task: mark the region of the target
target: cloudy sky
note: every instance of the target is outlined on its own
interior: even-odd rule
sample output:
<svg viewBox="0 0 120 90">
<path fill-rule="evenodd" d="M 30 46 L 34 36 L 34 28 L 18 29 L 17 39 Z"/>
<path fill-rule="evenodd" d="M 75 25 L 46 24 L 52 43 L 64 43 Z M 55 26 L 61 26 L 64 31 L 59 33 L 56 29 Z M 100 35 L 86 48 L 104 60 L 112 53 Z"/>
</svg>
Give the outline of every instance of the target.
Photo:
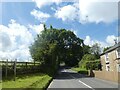
<svg viewBox="0 0 120 90">
<path fill-rule="evenodd" d="M 21 61 L 25 61 L 31 58 L 29 51 L 29 47 L 34 41 L 35 36 L 43 30 L 43 24 L 41 23 L 46 23 L 47 27 L 51 25 L 56 28 L 64 28 L 73 31 L 79 38 L 84 39 L 84 43 L 91 46 L 95 43 L 100 43 L 101 47 L 105 47 L 109 46 L 114 45 L 114 41 L 118 36 L 118 1 L 120 0 L 106 0 L 106 2 L 102 0 L 101 1 L 97 0 L 72 0 L 68 2 L 67 1 L 67 0 L 63 2 L 62 0 L 33 0 L 25 0 L 19 0 L 23 2 L 17 2 L 17 0 L 3 0 L 0 4 L 0 20 L 2 20 L 0 23 L 0 58 L 2 59 L 6 59 L 6 58 L 10 59 L 14 59 L 16 58 Z"/>
</svg>

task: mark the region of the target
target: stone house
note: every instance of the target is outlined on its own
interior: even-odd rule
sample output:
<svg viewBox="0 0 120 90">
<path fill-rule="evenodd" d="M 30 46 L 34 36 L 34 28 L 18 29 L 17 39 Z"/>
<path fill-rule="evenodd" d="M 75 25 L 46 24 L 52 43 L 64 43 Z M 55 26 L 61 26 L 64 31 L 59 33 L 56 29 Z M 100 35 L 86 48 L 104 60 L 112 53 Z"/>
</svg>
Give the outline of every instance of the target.
<svg viewBox="0 0 120 90">
<path fill-rule="evenodd" d="M 102 66 L 102 71 L 109 71 L 120 72 L 120 42 L 116 44 L 112 47 L 107 50 L 103 53 L 101 54 L 100 58 Z"/>
</svg>

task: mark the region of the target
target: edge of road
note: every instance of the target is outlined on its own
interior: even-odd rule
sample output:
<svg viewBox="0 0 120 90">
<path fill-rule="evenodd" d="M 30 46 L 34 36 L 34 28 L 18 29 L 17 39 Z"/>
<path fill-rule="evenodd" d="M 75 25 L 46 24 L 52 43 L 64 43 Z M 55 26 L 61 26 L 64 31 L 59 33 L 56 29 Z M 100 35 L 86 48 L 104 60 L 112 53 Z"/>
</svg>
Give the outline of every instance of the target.
<svg viewBox="0 0 120 90">
<path fill-rule="evenodd" d="M 81 83 L 92 90 L 96 90 L 94 88 L 89 85 L 88 85 L 82 81 L 80 80 L 77 81 L 80 83 Z M 69 74 L 69 76 L 73 78 L 73 79 L 77 79 L 75 77 Z M 67 71 L 65 70 L 64 70 L 65 72 Z M 80 75 L 79 72 L 78 74 Z M 71 70 L 71 69 L 70 68 L 70 70 Z"/>
</svg>

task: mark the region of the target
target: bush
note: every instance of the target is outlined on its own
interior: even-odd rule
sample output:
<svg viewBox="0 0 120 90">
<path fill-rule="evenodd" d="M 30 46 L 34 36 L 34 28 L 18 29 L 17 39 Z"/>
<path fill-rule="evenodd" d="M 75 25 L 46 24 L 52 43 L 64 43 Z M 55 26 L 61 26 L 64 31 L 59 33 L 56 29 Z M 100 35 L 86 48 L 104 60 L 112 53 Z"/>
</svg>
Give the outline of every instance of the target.
<svg viewBox="0 0 120 90">
<path fill-rule="evenodd" d="M 99 70 L 100 69 L 99 64 L 100 66 L 100 60 L 97 60 L 93 61 L 87 61 L 86 63 L 86 67 L 87 71 L 88 69 L 93 70 Z"/>
<path fill-rule="evenodd" d="M 88 70 L 81 70 L 79 71 L 78 72 L 78 73 L 83 74 L 84 74 L 88 75 Z"/>
<path fill-rule="evenodd" d="M 72 68 L 72 70 L 76 71 L 81 74 L 86 74 L 87 75 L 88 74 L 88 70 L 82 68 L 76 67 L 78 68 Z"/>
<path fill-rule="evenodd" d="M 89 61 L 95 61 L 95 56 L 91 54 L 85 54 L 82 59 L 79 63 L 79 67 L 84 69 L 85 68 L 86 70 L 86 62 Z"/>
</svg>

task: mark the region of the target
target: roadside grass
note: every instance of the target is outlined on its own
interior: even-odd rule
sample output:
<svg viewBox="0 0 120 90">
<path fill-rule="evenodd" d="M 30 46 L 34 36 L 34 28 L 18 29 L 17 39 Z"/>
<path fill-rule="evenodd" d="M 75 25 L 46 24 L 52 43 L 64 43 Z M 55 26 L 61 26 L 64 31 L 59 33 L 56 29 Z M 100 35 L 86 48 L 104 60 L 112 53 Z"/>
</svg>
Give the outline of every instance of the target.
<svg viewBox="0 0 120 90">
<path fill-rule="evenodd" d="M 87 70 L 84 68 L 76 67 L 71 68 L 72 70 L 78 72 L 78 73 L 88 75 L 88 70 Z"/>
<path fill-rule="evenodd" d="M 16 81 L 12 80 L 3 80 L 2 82 L 2 86 L 3 90 L 5 88 L 17 88 L 22 89 L 35 88 L 39 88 L 43 89 L 46 88 L 52 78 L 53 77 L 51 77 L 46 74 L 36 73 L 38 74 L 32 74 L 20 76 L 16 77 Z"/>
</svg>

